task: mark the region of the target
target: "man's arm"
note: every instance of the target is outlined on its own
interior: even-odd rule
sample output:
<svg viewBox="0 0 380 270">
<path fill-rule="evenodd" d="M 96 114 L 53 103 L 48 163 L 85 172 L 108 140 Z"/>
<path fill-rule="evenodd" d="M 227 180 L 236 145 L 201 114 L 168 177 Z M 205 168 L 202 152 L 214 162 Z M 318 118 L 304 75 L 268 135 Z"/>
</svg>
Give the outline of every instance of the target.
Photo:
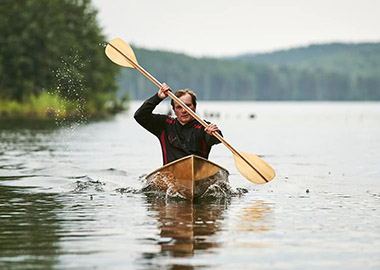
<svg viewBox="0 0 380 270">
<path fill-rule="evenodd" d="M 161 127 L 162 120 L 160 119 L 166 118 L 165 116 L 157 114 L 152 113 L 155 108 L 162 100 L 158 95 L 158 93 L 155 94 L 155 95 L 145 101 L 144 102 L 139 109 L 135 112 L 134 117 L 137 122 L 143 127 L 152 133 L 156 135 L 158 134 Z"/>
<path fill-rule="evenodd" d="M 156 106 L 164 99 L 168 96 L 167 92 L 172 90 L 166 83 L 163 83 L 162 86 L 155 95 L 145 101 L 139 109 L 135 112 L 134 117 L 137 122 L 146 129 L 157 136 L 162 127 L 162 123 L 163 119 L 166 119 L 166 116 L 155 114 L 152 113 Z"/>
</svg>

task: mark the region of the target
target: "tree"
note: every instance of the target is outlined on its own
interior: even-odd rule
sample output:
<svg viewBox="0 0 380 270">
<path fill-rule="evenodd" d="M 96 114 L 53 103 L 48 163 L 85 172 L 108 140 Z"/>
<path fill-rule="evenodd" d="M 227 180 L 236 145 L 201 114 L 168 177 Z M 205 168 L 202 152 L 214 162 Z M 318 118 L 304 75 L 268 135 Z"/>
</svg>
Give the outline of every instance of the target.
<svg viewBox="0 0 380 270">
<path fill-rule="evenodd" d="M 119 70 L 117 66 L 110 63 L 104 55 L 105 38 L 97 24 L 96 17 L 97 12 L 91 5 L 91 0 L 0 0 L 0 31 L 1 35 L 0 56 L 0 98 L 6 98 L 21 101 L 31 95 L 37 95 L 44 91 L 50 91 L 57 90 L 62 97 L 72 100 L 82 98 L 102 107 L 107 99 L 115 95 L 117 88 L 115 78 Z"/>
</svg>

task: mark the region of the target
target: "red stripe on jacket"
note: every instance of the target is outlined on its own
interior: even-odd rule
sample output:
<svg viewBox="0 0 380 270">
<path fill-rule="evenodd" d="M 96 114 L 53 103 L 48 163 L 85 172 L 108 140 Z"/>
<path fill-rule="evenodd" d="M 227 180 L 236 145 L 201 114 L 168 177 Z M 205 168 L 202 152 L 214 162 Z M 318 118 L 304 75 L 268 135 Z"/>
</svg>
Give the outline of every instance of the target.
<svg viewBox="0 0 380 270">
<path fill-rule="evenodd" d="M 162 147 L 164 158 L 164 164 L 167 164 L 167 155 L 166 150 L 165 137 L 165 133 L 164 131 L 161 133 L 160 140 Z"/>
<path fill-rule="evenodd" d="M 172 119 L 168 118 L 166 118 L 166 122 L 170 124 L 174 124 L 174 121 Z"/>
</svg>

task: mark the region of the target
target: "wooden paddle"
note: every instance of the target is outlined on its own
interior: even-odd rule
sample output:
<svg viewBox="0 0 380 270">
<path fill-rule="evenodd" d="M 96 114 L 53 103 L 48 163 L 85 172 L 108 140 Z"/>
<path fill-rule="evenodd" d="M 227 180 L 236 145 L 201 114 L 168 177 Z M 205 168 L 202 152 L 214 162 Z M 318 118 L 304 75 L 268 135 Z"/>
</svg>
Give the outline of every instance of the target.
<svg viewBox="0 0 380 270">
<path fill-rule="evenodd" d="M 249 153 L 238 151 L 234 148 L 218 133 L 214 132 L 213 135 L 223 143 L 233 154 L 236 166 L 242 175 L 250 181 L 257 184 L 263 184 L 269 182 L 275 177 L 275 173 L 272 167 L 263 160 L 257 156 Z M 106 47 L 105 52 L 108 58 L 115 63 L 124 67 L 135 68 L 150 80 L 158 87 L 161 88 L 162 84 L 139 65 L 132 49 L 126 42 L 119 38 L 117 38 L 110 41 Z M 173 93 L 168 91 L 168 95 L 202 125 L 207 128 L 208 124 L 178 98 Z"/>
</svg>

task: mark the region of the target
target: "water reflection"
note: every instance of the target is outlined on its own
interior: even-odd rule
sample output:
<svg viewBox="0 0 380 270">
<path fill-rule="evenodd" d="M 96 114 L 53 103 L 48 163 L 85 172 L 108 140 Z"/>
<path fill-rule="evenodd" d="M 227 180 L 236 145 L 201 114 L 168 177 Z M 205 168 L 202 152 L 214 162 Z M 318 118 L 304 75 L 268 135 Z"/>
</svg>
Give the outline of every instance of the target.
<svg viewBox="0 0 380 270">
<path fill-rule="evenodd" d="M 244 205 L 240 211 L 237 227 L 237 231 L 241 233 L 262 233 L 268 231 L 272 229 L 272 209 L 271 205 L 261 200 L 253 200 L 248 203 Z"/>
<path fill-rule="evenodd" d="M 0 119 L 0 130 L 18 131 L 21 130 L 49 130 L 53 131 L 58 128 L 57 127 L 57 123 L 52 119 L 43 120 L 25 119 Z"/>
<path fill-rule="evenodd" d="M 50 269 L 56 264 L 57 256 L 60 252 L 59 241 L 60 241 L 59 232 L 61 228 L 57 212 L 62 207 L 53 194 L 33 193 L 29 193 L 27 189 L 10 187 L 0 185 L 0 259 L 0 268 L 5 269 L 12 269 L 16 268 L 23 269 L 29 268 Z"/>
<path fill-rule="evenodd" d="M 218 247 L 219 244 L 214 241 L 211 236 L 220 230 L 220 222 L 223 218 L 222 214 L 227 208 L 230 203 L 230 199 L 224 199 L 221 201 L 209 203 L 203 201 L 195 202 L 184 200 L 177 200 L 167 201 L 164 199 L 147 197 L 148 206 L 148 210 L 158 221 L 160 232 L 160 238 L 158 243 L 161 247 L 161 255 L 166 255 L 174 257 L 185 257 L 192 256 L 196 250 L 206 250 L 213 247 Z"/>
<path fill-rule="evenodd" d="M 158 220 L 159 238 L 154 240 L 160 246 L 160 251 L 156 253 L 143 253 L 144 264 L 153 269 L 160 266 L 156 264 L 152 265 L 157 258 L 167 257 L 177 259 L 192 257 L 198 250 L 203 254 L 207 253 L 209 249 L 219 247 L 219 243 L 215 241 L 214 234 L 221 230 L 222 220 L 224 219 L 223 214 L 230 204 L 231 199 L 224 199 L 221 201 L 208 202 L 203 200 L 199 202 L 191 202 L 187 200 L 166 200 L 162 198 L 158 198 L 148 195 L 146 204 L 150 215 Z M 164 262 L 165 268 L 174 269 L 191 269 L 195 268 L 187 263 L 181 263 L 177 261 L 173 263 Z"/>
<path fill-rule="evenodd" d="M 148 195 L 146 204 L 150 215 L 158 220 L 159 237 L 156 239 L 151 239 L 160 247 L 160 251 L 156 253 L 143 253 L 144 263 L 151 267 L 159 266 L 160 262 L 156 260 L 164 257 L 173 259 L 174 264 L 168 264 L 167 259 L 161 262 L 171 269 L 192 269 L 196 266 L 189 265 L 187 260 L 178 260 L 192 257 L 200 254 L 203 256 L 208 253 L 215 252 L 215 248 L 222 248 L 226 245 L 230 247 L 230 243 L 226 240 L 230 238 L 227 236 L 223 242 L 223 234 L 226 229 L 226 223 L 225 218 L 232 218 L 233 230 L 235 235 L 245 235 L 242 240 L 239 236 L 236 242 L 237 246 L 241 244 L 248 246 L 266 246 L 257 242 L 255 235 L 270 231 L 273 227 L 273 214 L 271 205 L 259 200 L 253 200 L 239 207 L 239 199 L 234 197 L 216 201 L 215 200 L 202 200 L 193 202 L 182 200 L 174 200 L 168 201 L 162 198 L 156 198 Z M 229 209 L 232 201 L 238 204 L 233 206 L 233 209 Z M 239 210 L 234 214 L 233 212 Z M 185 263 L 180 264 L 181 261 Z M 158 265 L 151 265 L 154 263 Z"/>
</svg>

